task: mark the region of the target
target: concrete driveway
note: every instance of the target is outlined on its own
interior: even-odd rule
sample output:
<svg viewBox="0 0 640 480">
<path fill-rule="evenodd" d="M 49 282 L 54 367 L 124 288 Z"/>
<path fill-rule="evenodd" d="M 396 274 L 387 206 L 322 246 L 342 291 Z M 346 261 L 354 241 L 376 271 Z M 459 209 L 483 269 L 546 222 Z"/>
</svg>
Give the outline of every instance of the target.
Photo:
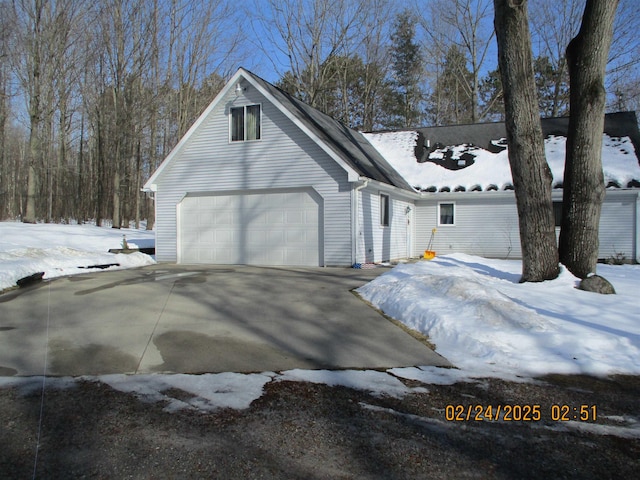
<svg viewBox="0 0 640 480">
<path fill-rule="evenodd" d="M 278 371 L 296 368 L 381 368 L 421 365 L 449 365 L 447 361 L 376 312 L 350 291 L 381 274 L 386 269 L 364 270 L 328 268 L 209 267 L 160 264 L 140 269 L 92 273 L 45 282 L 37 286 L 0 295 L 0 375 L 93 375 L 115 373 L 196 373 L 229 371 L 240 372 Z"/>
</svg>

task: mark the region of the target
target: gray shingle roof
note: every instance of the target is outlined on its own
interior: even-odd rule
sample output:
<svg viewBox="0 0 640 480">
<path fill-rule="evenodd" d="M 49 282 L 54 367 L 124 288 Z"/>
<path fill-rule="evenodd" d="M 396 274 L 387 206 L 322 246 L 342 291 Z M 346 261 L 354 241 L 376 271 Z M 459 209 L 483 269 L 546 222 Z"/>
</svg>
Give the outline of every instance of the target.
<svg viewBox="0 0 640 480">
<path fill-rule="evenodd" d="M 415 191 L 365 138 L 361 133 L 344 125 L 325 114 L 299 100 L 275 86 L 252 73 L 245 70 L 252 78 L 256 82 L 277 100 L 301 122 L 310 129 L 352 168 L 361 176 L 410 191 Z"/>
<path fill-rule="evenodd" d="M 429 140 L 431 149 L 436 148 L 436 143 L 445 146 L 452 146 L 466 144 L 474 145 L 492 151 L 492 141 L 506 137 L 506 130 L 504 122 L 493 122 L 495 123 L 472 124 L 420 128 L 416 129 L 420 136 L 416 153 L 416 158 L 425 160 L 427 154 L 423 148 L 425 140 Z M 612 137 L 629 137 L 635 148 L 636 154 L 640 159 L 640 133 L 635 112 L 619 112 L 605 115 L 604 132 Z M 544 137 L 553 135 L 567 137 L 569 118 L 565 117 L 540 119 Z"/>
</svg>

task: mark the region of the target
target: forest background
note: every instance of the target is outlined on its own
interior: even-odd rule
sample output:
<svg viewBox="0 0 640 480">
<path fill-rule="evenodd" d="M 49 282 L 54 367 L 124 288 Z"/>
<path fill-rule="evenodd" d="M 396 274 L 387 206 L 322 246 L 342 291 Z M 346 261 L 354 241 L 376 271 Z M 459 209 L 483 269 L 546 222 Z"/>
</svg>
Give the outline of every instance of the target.
<svg viewBox="0 0 640 480">
<path fill-rule="evenodd" d="M 251 0 L 241 3 L 224 0 L 101 0 L 0 0 L 0 220 L 63 222 L 95 222 L 116 227 L 154 223 L 152 202 L 140 188 L 240 65 L 353 128 L 366 131 L 503 120 L 504 113 L 493 23 L 493 0 Z M 569 115 L 569 80 L 564 54 L 568 44 L 578 31 L 585 0 L 529 0 L 529 9 L 540 116 L 551 117 Z M 606 75 L 607 112 L 635 110 L 640 106 L 640 14 L 637 0 L 620 0 Z"/>
</svg>

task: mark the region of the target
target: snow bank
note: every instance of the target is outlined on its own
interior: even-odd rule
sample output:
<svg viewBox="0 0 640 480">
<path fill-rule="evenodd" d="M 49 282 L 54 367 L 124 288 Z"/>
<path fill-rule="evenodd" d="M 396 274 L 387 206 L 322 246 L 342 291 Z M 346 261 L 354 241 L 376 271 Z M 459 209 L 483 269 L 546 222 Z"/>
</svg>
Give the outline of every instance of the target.
<svg viewBox="0 0 640 480">
<path fill-rule="evenodd" d="M 134 268 L 155 263 L 151 256 L 137 252 L 130 254 L 108 254 L 109 249 L 120 249 L 125 236 L 129 248 L 139 248 L 152 247 L 155 241 L 153 232 L 133 229 L 117 229 L 98 227 L 91 225 L 27 224 L 15 222 L 0 222 L 0 291 L 15 286 L 17 280 L 38 272 L 45 272 L 44 279 L 62 276 L 87 273 L 87 268 L 98 265 L 119 264 L 110 269 Z"/>
<path fill-rule="evenodd" d="M 492 260 L 460 254 L 452 254 L 413 264 L 400 265 L 359 289 L 358 293 L 385 313 L 428 336 L 440 353 L 469 375 L 506 377 L 542 375 L 548 373 L 581 373 L 601 375 L 617 373 L 640 374 L 640 313 L 637 308 L 637 287 L 640 281 L 640 266 L 599 266 L 599 272 L 613 283 L 619 294 L 607 296 L 576 290 L 577 279 L 564 270 L 557 280 L 533 284 L 518 284 L 521 265 L 519 261 Z"/>
</svg>

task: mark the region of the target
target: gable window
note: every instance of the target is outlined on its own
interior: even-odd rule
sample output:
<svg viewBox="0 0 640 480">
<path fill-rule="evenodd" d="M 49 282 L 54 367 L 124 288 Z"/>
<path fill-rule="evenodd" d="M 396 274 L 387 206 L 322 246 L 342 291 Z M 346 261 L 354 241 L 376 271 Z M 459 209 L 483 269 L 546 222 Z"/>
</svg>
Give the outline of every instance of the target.
<svg viewBox="0 0 640 480">
<path fill-rule="evenodd" d="M 455 203 L 448 203 L 442 202 L 438 204 L 438 225 L 455 225 Z"/>
<path fill-rule="evenodd" d="M 390 214 L 390 200 L 389 195 L 380 194 L 380 226 L 389 226 Z"/>
<path fill-rule="evenodd" d="M 231 116 L 230 120 L 231 142 L 242 141 L 259 140 L 261 137 L 261 106 L 259 105 L 250 105 L 239 107 L 234 107 L 230 109 Z"/>
</svg>

